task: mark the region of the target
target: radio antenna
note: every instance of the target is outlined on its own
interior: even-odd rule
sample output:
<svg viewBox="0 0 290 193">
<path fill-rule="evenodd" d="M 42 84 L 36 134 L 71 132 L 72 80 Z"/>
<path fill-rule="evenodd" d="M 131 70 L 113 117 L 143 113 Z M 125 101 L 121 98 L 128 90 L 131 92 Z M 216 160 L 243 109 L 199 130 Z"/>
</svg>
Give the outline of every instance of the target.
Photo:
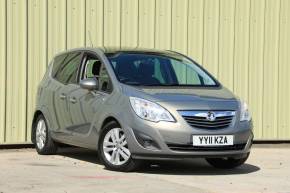
<svg viewBox="0 0 290 193">
<path fill-rule="evenodd" d="M 91 39 L 91 35 L 90 31 L 88 31 L 89 39 L 89 41 L 91 45 L 92 48 L 93 46 L 93 44 Z"/>
</svg>

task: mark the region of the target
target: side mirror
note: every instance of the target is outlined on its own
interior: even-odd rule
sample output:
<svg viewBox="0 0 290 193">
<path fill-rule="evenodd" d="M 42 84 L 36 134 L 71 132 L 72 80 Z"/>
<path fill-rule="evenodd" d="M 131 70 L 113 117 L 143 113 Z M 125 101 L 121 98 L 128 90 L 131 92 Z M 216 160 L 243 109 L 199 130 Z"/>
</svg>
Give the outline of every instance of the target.
<svg viewBox="0 0 290 193">
<path fill-rule="evenodd" d="M 84 79 L 80 81 L 80 87 L 84 89 L 91 90 L 89 91 L 94 90 L 98 89 L 98 82 L 97 80 L 92 78 L 87 78 L 89 79 Z"/>
</svg>

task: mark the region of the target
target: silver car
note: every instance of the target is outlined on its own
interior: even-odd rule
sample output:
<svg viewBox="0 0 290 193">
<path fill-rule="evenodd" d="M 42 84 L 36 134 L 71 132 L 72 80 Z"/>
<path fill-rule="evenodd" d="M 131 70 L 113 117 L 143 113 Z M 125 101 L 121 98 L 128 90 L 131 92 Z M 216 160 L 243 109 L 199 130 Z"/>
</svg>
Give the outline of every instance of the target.
<svg viewBox="0 0 290 193">
<path fill-rule="evenodd" d="M 197 158 L 204 158 L 214 167 L 227 169 L 242 165 L 248 158 L 253 139 L 252 126 L 252 120 L 246 103 L 236 97 L 204 69 L 191 59 L 177 52 L 146 49 L 126 48 L 79 48 L 60 53 L 53 58 L 39 86 L 37 96 L 37 103 L 32 125 L 32 140 L 39 154 L 55 154 L 59 144 L 68 144 L 98 151 L 99 158 L 108 169 L 119 171 L 131 171 L 135 169 L 146 160 Z"/>
</svg>

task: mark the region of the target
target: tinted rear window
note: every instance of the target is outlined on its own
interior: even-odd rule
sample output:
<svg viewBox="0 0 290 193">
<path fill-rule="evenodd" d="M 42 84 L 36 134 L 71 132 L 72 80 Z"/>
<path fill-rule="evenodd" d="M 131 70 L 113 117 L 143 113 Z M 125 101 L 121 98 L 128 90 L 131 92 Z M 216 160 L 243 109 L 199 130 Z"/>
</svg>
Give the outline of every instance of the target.
<svg viewBox="0 0 290 193">
<path fill-rule="evenodd" d="M 53 61 L 52 76 L 52 77 L 56 77 L 55 76 L 58 70 L 61 66 L 61 64 L 62 64 L 64 60 L 67 55 L 68 54 L 64 54 L 62 55 L 56 56 Z"/>
<path fill-rule="evenodd" d="M 52 71 L 52 75 L 55 79 L 64 84 L 75 83 L 77 83 L 77 77 L 78 71 L 82 57 L 81 52 L 75 52 L 71 53 L 65 54 L 55 57 Z"/>
</svg>

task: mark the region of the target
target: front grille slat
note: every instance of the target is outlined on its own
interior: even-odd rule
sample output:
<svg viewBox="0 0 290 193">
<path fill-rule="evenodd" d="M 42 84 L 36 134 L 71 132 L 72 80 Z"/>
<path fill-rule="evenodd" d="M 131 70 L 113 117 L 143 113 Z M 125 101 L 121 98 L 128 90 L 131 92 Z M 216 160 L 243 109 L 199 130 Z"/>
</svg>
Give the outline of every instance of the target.
<svg viewBox="0 0 290 193">
<path fill-rule="evenodd" d="M 188 116 L 184 116 L 182 117 L 186 119 L 199 120 L 206 120 L 205 117 L 200 117 L 194 116 L 196 117 Z"/>
<path fill-rule="evenodd" d="M 216 120 L 231 120 L 233 116 L 225 116 L 223 117 L 216 117 Z"/>
<path fill-rule="evenodd" d="M 191 126 L 195 128 L 210 129 L 220 129 L 229 127 L 232 124 L 234 116 L 235 116 L 235 111 L 179 111 L 182 116 L 187 123 Z M 209 120 L 207 117 L 208 113 L 210 113 L 214 114 L 215 118 L 214 120 Z"/>
</svg>

